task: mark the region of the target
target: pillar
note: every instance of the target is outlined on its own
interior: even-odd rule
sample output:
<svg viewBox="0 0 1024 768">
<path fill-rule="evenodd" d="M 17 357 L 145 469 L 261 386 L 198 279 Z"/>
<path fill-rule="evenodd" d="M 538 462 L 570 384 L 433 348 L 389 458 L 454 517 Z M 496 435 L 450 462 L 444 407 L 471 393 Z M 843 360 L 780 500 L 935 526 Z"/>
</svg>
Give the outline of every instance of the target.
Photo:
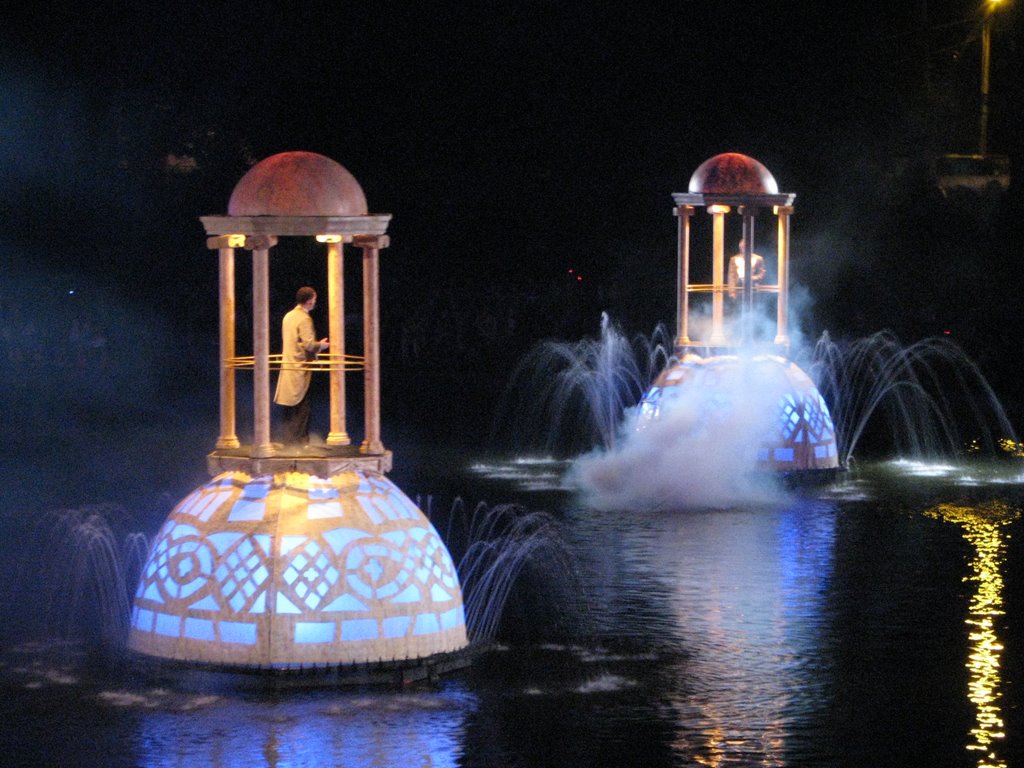
<svg viewBox="0 0 1024 768">
<path fill-rule="evenodd" d="M 726 342 L 724 334 L 724 294 L 725 286 L 724 273 L 725 259 L 724 240 L 725 216 L 730 210 L 729 206 L 719 205 L 712 205 L 707 209 L 713 218 L 713 271 L 712 328 L 709 344 L 713 346 L 723 346 Z"/>
<path fill-rule="evenodd" d="M 778 244 L 777 248 L 778 256 L 777 269 L 778 281 L 777 318 L 777 333 L 774 344 L 788 347 L 790 342 L 788 335 L 788 274 L 790 231 L 790 216 L 795 209 L 791 206 L 779 206 L 776 208 L 778 237 Z"/>
<path fill-rule="evenodd" d="M 988 3 L 984 12 L 985 16 L 982 24 L 981 77 L 981 104 L 979 122 L 979 136 L 978 153 L 983 156 L 987 154 L 987 137 L 988 129 L 990 81 L 989 74 L 990 67 L 991 45 L 992 4 Z"/>
<path fill-rule="evenodd" d="M 254 387 L 254 434 L 252 452 L 252 458 L 267 458 L 274 455 L 270 432 L 269 319 L 269 250 L 276 242 L 276 238 L 269 236 L 246 237 L 246 247 L 252 249 L 253 257 L 253 321 Z"/>
<path fill-rule="evenodd" d="M 207 247 L 218 249 L 219 301 L 219 404 L 220 408 L 219 435 L 215 445 L 216 449 L 229 449 L 238 448 L 240 444 L 236 434 L 236 369 L 228 362 L 235 357 L 236 345 L 235 281 L 235 247 L 244 244 L 244 235 L 212 237 L 207 240 Z"/>
<path fill-rule="evenodd" d="M 691 344 L 688 334 L 689 293 L 690 230 L 690 221 L 695 209 L 689 205 L 676 208 L 674 212 L 678 220 L 678 241 L 677 245 L 678 265 L 677 330 L 678 334 L 675 344 L 676 348 L 682 348 Z"/>
<path fill-rule="evenodd" d="M 328 283 L 330 356 L 335 362 L 331 365 L 329 385 L 330 395 L 330 429 L 326 441 L 327 445 L 336 446 L 350 445 L 351 440 L 346 431 L 346 401 L 344 355 L 345 356 L 343 244 L 341 236 L 327 241 L 328 257 Z"/>
<path fill-rule="evenodd" d="M 389 239 L 385 236 L 357 236 L 353 241 L 363 251 L 364 357 L 364 391 L 365 435 L 360 451 L 367 454 L 383 454 L 384 450 L 380 432 L 380 339 L 379 316 L 379 249 L 387 247 Z"/>
<path fill-rule="evenodd" d="M 753 341 L 753 304 L 754 284 L 751 278 L 752 272 L 752 255 L 755 247 L 754 210 L 751 206 L 745 205 L 738 208 L 742 218 L 742 236 L 744 240 L 743 260 L 744 264 L 744 277 L 741 303 L 740 324 L 741 343 L 748 344 Z"/>
</svg>

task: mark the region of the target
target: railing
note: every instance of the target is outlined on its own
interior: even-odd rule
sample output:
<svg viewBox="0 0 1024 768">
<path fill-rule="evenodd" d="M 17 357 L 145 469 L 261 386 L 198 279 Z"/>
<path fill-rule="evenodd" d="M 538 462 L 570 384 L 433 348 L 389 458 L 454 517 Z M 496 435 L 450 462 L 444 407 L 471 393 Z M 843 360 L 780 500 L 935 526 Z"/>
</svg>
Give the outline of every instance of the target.
<svg viewBox="0 0 1024 768">
<path fill-rule="evenodd" d="M 272 354 L 267 356 L 270 370 L 346 371 L 356 371 L 365 369 L 365 357 L 353 355 L 320 354 L 316 359 L 297 363 L 293 362 L 285 362 L 282 354 Z M 224 367 L 242 370 L 250 370 L 254 368 L 255 362 L 254 356 L 239 356 L 224 359 Z"/>
<path fill-rule="evenodd" d="M 687 287 L 687 292 L 692 293 L 722 293 L 731 290 L 727 284 L 689 284 Z M 763 284 L 754 286 L 754 291 L 760 293 L 779 293 L 779 284 Z M 737 292 L 742 292 L 742 287 L 738 285 L 733 289 Z"/>
</svg>

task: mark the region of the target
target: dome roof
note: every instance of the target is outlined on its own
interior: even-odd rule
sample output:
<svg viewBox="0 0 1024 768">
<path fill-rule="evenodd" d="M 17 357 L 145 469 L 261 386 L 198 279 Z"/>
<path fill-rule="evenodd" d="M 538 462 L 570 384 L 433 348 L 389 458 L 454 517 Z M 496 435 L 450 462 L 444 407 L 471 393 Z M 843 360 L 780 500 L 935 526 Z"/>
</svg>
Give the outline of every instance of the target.
<svg viewBox="0 0 1024 768">
<path fill-rule="evenodd" d="M 348 170 L 328 157 L 313 152 L 294 151 L 277 154 L 264 159 L 251 168 L 235 186 L 228 204 L 228 215 L 233 216 L 366 216 L 368 211 L 366 197 L 358 182 Z"/>
<path fill-rule="evenodd" d="M 134 602 L 129 647 L 138 653 L 170 659 L 245 667 L 318 666 L 412 659 L 459 650 L 467 645 L 462 595 L 455 567 L 444 544 L 425 515 L 386 476 L 349 470 L 324 479 L 299 472 L 253 477 L 240 472 L 222 474 L 189 494 L 172 512 L 153 543 Z"/>
<path fill-rule="evenodd" d="M 739 153 L 730 152 L 717 155 L 707 160 L 699 166 L 690 179 L 688 189 L 689 193 L 706 194 L 738 195 L 753 194 L 778 194 L 777 182 L 767 168 L 755 159 Z"/>
</svg>

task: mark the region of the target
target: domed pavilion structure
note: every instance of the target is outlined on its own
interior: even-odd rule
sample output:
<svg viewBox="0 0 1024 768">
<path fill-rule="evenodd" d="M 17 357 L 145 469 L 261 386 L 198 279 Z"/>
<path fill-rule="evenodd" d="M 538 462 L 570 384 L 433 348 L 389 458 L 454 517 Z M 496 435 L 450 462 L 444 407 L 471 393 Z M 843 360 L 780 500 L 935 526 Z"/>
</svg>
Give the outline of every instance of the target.
<svg viewBox="0 0 1024 768">
<path fill-rule="evenodd" d="M 826 404 L 810 378 L 789 357 L 788 313 L 790 224 L 795 193 L 780 193 L 776 180 L 763 164 L 748 156 L 730 151 L 707 159 L 692 175 L 686 193 L 673 193 L 678 224 L 678 302 L 675 359 L 660 375 L 641 401 L 638 428 L 642 429 L 653 419 L 663 418 L 665 409 L 682 400 L 708 410 L 707 418 L 715 418 L 713 411 L 732 408 L 774 408 L 775 415 L 768 430 L 758 436 L 758 468 L 787 473 L 838 469 L 835 429 Z M 727 322 L 725 296 L 736 293 L 734 284 L 726 282 L 726 234 L 728 218 L 735 212 L 741 220 L 741 250 L 736 256 L 739 275 L 754 274 L 756 218 L 766 211 L 775 217 L 776 283 L 744 280 Z M 711 218 L 710 282 L 691 281 L 693 218 L 697 208 L 704 208 Z M 770 341 L 756 338 L 764 316 L 762 300 L 775 298 L 775 334 Z M 697 336 L 691 302 L 693 297 L 710 297 L 710 312 L 706 302 L 696 317 L 704 337 Z"/>
<path fill-rule="evenodd" d="M 465 664 L 461 651 L 468 646 L 460 582 L 448 550 L 423 512 L 387 478 L 393 458 L 381 441 L 378 279 L 379 253 L 388 246 L 389 214 L 369 214 L 365 194 L 352 174 L 330 158 L 310 152 L 284 152 L 257 163 L 239 181 L 230 198 L 227 215 L 201 217 L 210 248 L 218 252 L 220 311 L 220 433 L 207 461 L 212 479 L 192 492 L 175 507 L 154 540 L 134 601 L 128 647 L 144 657 L 233 670 L 311 670 L 330 673 L 337 681 L 411 680 Z M 270 374 L 282 368 L 282 354 L 271 353 L 269 311 L 269 253 L 281 237 L 306 238 L 325 247 L 330 351 L 307 364 L 313 372 L 329 376 L 330 430 L 324 445 L 305 450 L 271 441 Z M 343 248 L 348 244 L 362 253 L 363 347 L 359 356 L 345 351 Z M 238 354 L 235 329 L 235 258 L 238 250 L 252 255 L 252 355 Z M 363 371 L 363 440 L 354 446 L 346 422 L 346 372 Z M 243 443 L 236 434 L 236 379 L 240 371 L 252 373 L 252 437 Z"/>
</svg>

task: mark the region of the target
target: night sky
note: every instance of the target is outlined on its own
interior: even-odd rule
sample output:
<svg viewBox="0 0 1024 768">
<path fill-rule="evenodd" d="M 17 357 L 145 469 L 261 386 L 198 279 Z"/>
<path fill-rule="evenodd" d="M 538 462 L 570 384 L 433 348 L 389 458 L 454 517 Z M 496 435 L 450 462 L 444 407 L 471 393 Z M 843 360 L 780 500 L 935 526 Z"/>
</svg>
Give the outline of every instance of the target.
<svg viewBox="0 0 1024 768">
<path fill-rule="evenodd" d="M 427 349 L 404 370 L 437 390 L 491 396 L 515 360 L 538 339 L 595 334 L 603 310 L 632 334 L 674 320 L 675 223 L 670 193 L 684 190 L 694 169 L 714 153 L 737 150 L 761 160 L 797 199 L 793 223 L 795 280 L 807 302 L 799 323 L 805 335 L 857 336 L 890 327 L 908 342 L 947 331 L 974 356 L 1016 414 L 1024 400 L 1018 379 L 1021 198 L 1019 182 L 999 201 L 944 201 L 925 174 L 934 153 L 974 150 L 976 135 L 980 16 L 977 2 L 839 3 L 704 2 L 636 3 L 527 2 L 439 4 L 382 1 L 371 3 L 97 3 L 36 10 L 0 31 L 0 210 L 3 214 L 0 298 L 9 366 L 4 381 L 19 407 L 35 395 L 110 404 L 117 381 L 135 381 L 134 408 L 183 381 L 214 380 L 216 269 L 197 216 L 224 212 L 231 189 L 251 164 L 275 152 L 300 149 L 326 154 L 349 168 L 365 189 L 371 211 L 393 213 L 392 245 L 383 258 L 386 356 L 392 371 L 403 371 L 402 342 L 415 328 Z M 1021 161 L 1020 8 L 1000 9 L 993 31 L 991 149 Z M 285 253 L 272 265 L 278 313 L 286 311 L 295 285 L 319 280 L 314 260 Z M 84 375 L 69 358 L 105 354 L 104 373 Z M 385 388 L 404 399 L 414 387 L 391 372 Z M 38 349 L 64 361 L 43 376 Z"/>
</svg>

